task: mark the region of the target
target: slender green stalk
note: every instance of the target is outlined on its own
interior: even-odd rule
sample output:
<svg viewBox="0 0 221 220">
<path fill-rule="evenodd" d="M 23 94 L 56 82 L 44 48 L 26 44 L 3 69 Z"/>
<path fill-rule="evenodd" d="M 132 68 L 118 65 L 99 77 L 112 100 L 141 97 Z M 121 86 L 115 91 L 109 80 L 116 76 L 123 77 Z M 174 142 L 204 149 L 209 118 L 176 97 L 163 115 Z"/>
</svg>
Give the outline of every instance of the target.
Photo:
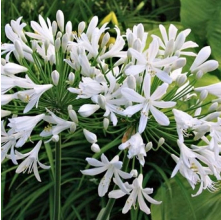
<svg viewBox="0 0 221 220">
<path fill-rule="evenodd" d="M 60 220 L 61 218 L 60 208 L 61 192 L 61 137 L 60 137 L 58 142 L 55 145 L 55 175 L 54 196 L 54 220 Z"/>
<path fill-rule="evenodd" d="M 115 202 L 115 199 L 114 198 L 110 198 L 108 202 L 106 208 L 105 206 L 105 210 L 100 220 L 107 220 L 108 216 L 109 216 Z"/>
</svg>

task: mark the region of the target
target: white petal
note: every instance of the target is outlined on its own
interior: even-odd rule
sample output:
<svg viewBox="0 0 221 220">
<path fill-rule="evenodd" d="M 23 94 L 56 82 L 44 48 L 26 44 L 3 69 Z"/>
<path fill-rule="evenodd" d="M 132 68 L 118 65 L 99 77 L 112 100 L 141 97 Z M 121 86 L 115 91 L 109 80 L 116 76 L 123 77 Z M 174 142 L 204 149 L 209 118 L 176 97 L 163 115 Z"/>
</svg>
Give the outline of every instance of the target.
<svg viewBox="0 0 221 220">
<path fill-rule="evenodd" d="M 132 204 L 135 204 L 137 195 L 137 190 L 133 190 L 129 197 L 128 198 L 123 208 L 122 213 L 124 214 L 128 212 L 131 208 Z"/>
<path fill-rule="evenodd" d="M 136 75 L 142 72 L 146 69 L 146 65 L 133 65 L 129 66 L 125 71 L 125 74 L 128 75 Z"/>
<path fill-rule="evenodd" d="M 105 164 L 101 162 L 94 158 L 86 158 L 86 161 L 92 166 L 98 167 L 102 166 L 106 165 Z"/>
<path fill-rule="evenodd" d="M 169 29 L 169 40 L 174 39 L 175 40 L 177 34 L 177 30 L 179 30 L 172 24 L 170 24 Z"/>
<path fill-rule="evenodd" d="M 148 118 L 149 117 L 144 114 L 141 114 L 140 121 L 139 120 L 139 125 L 138 132 L 141 133 L 145 130 L 147 124 Z"/>
<path fill-rule="evenodd" d="M 165 94 L 168 87 L 168 84 L 167 83 L 163 83 L 161 86 L 157 87 L 157 88 L 153 93 L 151 96 L 151 100 L 158 100 L 159 99 Z"/>
<path fill-rule="evenodd" d="M 213 60 L 208 60 L 210 61 L 207 61 L 194 70 L 194 72 L 196 71 L 198 72 L 199 70 L 203 72 L 204 73 L 210 72 L 218 68 L 219 64 L 217 61 Z"/>
<path fill-rule="evenodd" d="M 157 39 L 155 37 L 152 42 L 150 44 L 148 54 L 148 61 L 152 62 L 155 58 L 159 50 L 159 44 Z"/>
<path fill-rule="evenodd" d="M 168 74 L 168 73 L 159 69 L 153 68 L 156 73 L 157 77 L 164 82 L 169 84 L 172 83 L 172 79 Z"/>
<path fill-rule="evenodd" d="M 132 57 L 136 58 L 139 64 L 144 64 L 144 66 L 147 62 L 147 61 L 143 54 L 132 48 L 130 48 L 129 51 L 131 53 Z"/>
<path fill-rule="evenodd" d="M 122 94 L 127 100 L 138 103 L 141 103 L 145 101 L 145 98 L 133 90 L 129 88 L 122 88 L 121 91 Z"/>
<path fill-rule="evenodd" d="M 170 122 L 167 116 L 163 113 L 157 109 L 153 106 L 150 106 L 150 110 L 153 116 L 157 122 L 161 125 L 167 126 L 171 123 Z"/>
<path fill-rule="evenodd" d="M 124 193 L 129 193 L 129 191 L 125 186 L 118 174 L 118 171 L 115 170 L 114 172 L 115 180 L 116 183 L 119 187 Z"/>
<path fill-rule="evenodd" d="M 131 116 L 139 111 L 143 108 L 143 104 L 135 104 L 137 105 L 127 107 L 123 112 L 125 115 Z"/>
<path fill-rule="evenodd" d="M 165 27 L 163 25 L 159 25 L 159 28 L 162 36 L 165 44 L 167 44 L 168 40 L 168 39 Z"/>
<path fill-rule="evenodd" d="M 162 202 L 161 201 L 157 201 L 155 200 L 145 193 L 143 193 L 143 195 L 147 201 L 153 204 L 161 204 Z"/>
<path fill-rule="evenodd" d="M 133 175 L 129 173 L 123 172 L 125 171 L 118 170 L 118 174 L 124 179 L 128 179 L 132 177 Z"/>
<path fill-rule="evenodd" d="M 138 201 L 140 209 L 147 214 L 150 214 L 150 210 L 148 206 L 146 204 L 141 193 L 141 191 L 139 191 L 138 196 Z"/>
<path fill-rule="evenodd" d="M 168 65 L 176 61 L 177 59 L 177 57 L 175 56 L 171 57 L 170 57 L 157 61 L 156 61 L 152 63 L 154 67 L 159 67 L 160 68 L 166 65 Z"/>
<path fill-rule="evenodd" d="M 80 115 L 84 117 L 88 117 L 98 110 L 100 107 L 99 105 L 91 104 L 86 104 L 82 105 L 78 111 Z"/>
<path fill-rule="evenodd" d="M 40 177 L 37 166 L 37 161 L 34 161 L 33 168 L 34 174 L 36 178 L 40 183 L 41 181 Z"/>
<path fill-rule="evenodd" d="M 117 199 L 122 197 L 127 194 L 125 193 L 121 190 L 120 189 L 118 190 L 114 190 L 110 192 L 109 192 L 108 196 L 109 198 L 113 198 Z"/>
<path fill-rule="evenodd" d="M 107 167 L 105 166 L 102 167 L 89 169 L 81 171 L 82 174 L 87 175 L 93 176 L 101 173 L 105 171 L 106 169 L 107 171 Z"/>
<path fill-rule="evenodd" d="M 101 197 L 105 195 L 108 190 L 112 176 L 113 176 L 113 169 L 108 169 L 104 176 L 101 180 L 98 187 L 98 195 Z"/>
<path fill-rule="evenodd" d="M 207 47 L 202 48 L 199 52 L 191 67 L 190 68 L 191 72 L 192 71 L 206 60 L 207 60 L 211 53 L 211 49 L 210 46 L 205 46 Z"/>
<path fill-rule="evenodd" d="M 151 83 L 151 78 L 150 74 L 146 74 L 144 79 L 143 88 L 145 97 L 148 98 L 150 97 L 150 93 Z"/>
<path fill-rule="evenodd" d="M 176 105 L 176 102 L 170 101 L 152 101 L 152 105 L 159 108 L 170 108 Z"/>
</svg>

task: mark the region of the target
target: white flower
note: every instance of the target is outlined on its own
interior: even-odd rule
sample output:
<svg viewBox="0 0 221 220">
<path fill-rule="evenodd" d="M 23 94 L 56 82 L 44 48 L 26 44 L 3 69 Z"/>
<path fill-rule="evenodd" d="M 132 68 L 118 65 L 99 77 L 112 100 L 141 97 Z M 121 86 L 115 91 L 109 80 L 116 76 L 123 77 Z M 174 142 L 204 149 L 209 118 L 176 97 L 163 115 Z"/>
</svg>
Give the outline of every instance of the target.
<svg viewBox="0 0 221 220">
<path fill-rule="evenodd" d="M 42 42 L 48 41 L 52 44 L 54 44 L 54 40 L 53 36 L 52 29 L 51 21 L 47 18 L 47 24 L 41 15 L 39 15 L 39 19 L 40 25 L 36 22 L 35 21 L 31 21 L 31 26 L 35 33 L 30 32 L 26 32 L 26 36 L 27 35 L 32 38 L 37 39 Z"/>
<path fill-rule="evenodd" d="M 2 74 L 6 75 L 11 76 L 15 74 L 23 72 L 27 72 L 28 70 L 27 68 L 18 64 L 9 62 L 7 63 L 3 66 L 2 64 L 1 67 L 1 74 Z"/>
<path fill-rule="evenodd" d="M 14 132 L 22 132 L 23 134 L 17 142 L 16 145 L 16 147 L 20 147 L 23 146 L 26 141 L 30 136 L 30 135 L 37 124 L 39 122 L 45 117 L 45 114 L 39 114 L 41 115 L 31 116 L 24 116 L 16 117 L 8 120 L 11 122 L 7 125 L 12 128 Z"/>
<path fill-rule="evenodd" d="M 118 148 L 121 150 L 123 150 L 127 148 L 129 149 L 128 152 L 128 158 L 130 159 L 134 157 L 135 156 L 137 156 L 137 158 L 142 166 L 144 166 L 145 160 L 144 161 L 144 156 L 146 156 L 145 145 L 141 136 L 139 133 L 135 133 L 137 134 L 132 135 L 129 140 L 128 140 L 120 145 L 119 146 Z"/>
<path fill-rule="evenodd" d="M 202 48 L 199 52 L 193 63 L 190 68 L 190 70 L 191 72 L 196 74 L 200 72 L 200 73 L 204 74 L 205 73 L 210 72 L 216 69 L 217 69 L 218 65 L 219 65 L 217 61 L 216 60 L 212 60 L 206 61 L 209 57 L 211 53 L 211 49 L 210 46 L 205 46 L 207 47 Z"/>
<path fill-rule="evenodd" d="M 175 55 L 179 56 L 180 55 L 193 56 L 197 55 L 195 53 L 187 51 L 182 51 L 189 48 L 193 48 L 198 46 L 197 44 L 191 41 L 189 41 L 185 42 L 186 38 L 189 34 L 191 30 L 189 29 L 187 29 L 181 32 L 177 35 L 177 33 L 178 29 L 172 24 L 169 26 L 169 30 L 167 35 L 166 30 L 164 26 L 163 25 L 159 25 L 159 27 L 162 37 L 162 39 L 159 37 L 155 35 L 152 35 L 152 37 L 157 39 L 159 42 L 160 47 L 164 50 L 160 51 L 160 53 L 164 55 L 164 57 Z"/>
<path fill-rule="evenodd" d="M 123 162 L 119 161 L 119 157 L 118 155 L 113 158 L 110 162 L 104 154 L 102 154 L 101 157 L 101 161 L 96 160 L 98 159 L 90 158 L 86 158 L 87 162 L 91 165 L 97 167 L 95 168 L 89 169 L 81 171 L 84 175 L 88 175 L 93 176 L 101 173 L 105 171 L 107 171 L 106 172 L 99 184 L 98 191 L 98 195 L 101 197 L 105 195 L 107 193 L 112 176 L 114 175 L 117 185 L 121 188 L 123 192 L 128 193 L 128 191 L 124 185 L 120 177 L 124 178 L 122 179 L 127 179 L 132 177 L 132 175 L 127 173 L 120 170 L 122 167 L 122 163 Z"/>
<path fill-rule="evenodd" d="M 124 112 L 127 115 L 131 116 L 142 109 L 141 114 L 139 125 L 139 133 L 141 133 L 145 130 L 147 123 L 149 114 L 149 110 L 150 111 L 157 122 L 161 125 L 167 126 L 170 123 L 168 118 L 163 112 L 159 111 L 156 107 L 161 108 L 170 108 L 176 105 L 176 102 L 170 101 L 164 102 L 166 101 L 159 101 L 160 98 L 165 94 L 168 87 L 168 83 L 164 83 L 156 89 L 152 95 L 150 95 L 151 82 L 151 78 L 149 74 L 147 74 L 144 79 L 143 87 L 144 93 L 144 97 L 139 94 L 133 90 L 129 88 L 123 88 L 121 91 L 124 97 L 130 101 L 138 103 L 140 103 L 135 105 L 127 107 Z"/>
<path fill-rule="evenodd" d="M 204 91 L 208 91 L 208 93 L 212 94 L 220 98 L 221 98 L 221 82 L 220 82 L 218 83 L 217 83 L 210 85 L 202 87 L 195 88 L 195 91 L 200 92 L 206 90 Z"/>
<path fill-rule="evenodd" d="M 45 128 L 40 134 L 40 136 L 45 137 L 53 135 L 53 137 L 52 137 L 53 139 L 55 135 L 57 135 L 63 131 L 67 129 L 70 129 L 71 132 L 74 132 L 76 129 L 76 123 L 72 121 L 68 121 L 61 118 L 57 116 L 52 112 L 50 110 L 46 109 L 48 113 L 50 113 L 51 116 L 48 116 L 48 115 L 43 118 L 43 120 L 48 122 L 49 124 L 49 126 L 45 127 Z M 51 124 L 56 124 L 53 126 L 51 126 Z M 52 140 L 51 138 L 50 140 Z"/>
<path fill-rule="evenodd" d="M 95 134 L 91 132 L 86 129 L 83 129 L 83 131 L 84 135 L 88 142 L 93 144 L 97 142 L 97 138 L 96 134 Z"/>
<path fill-rule="evenodd" d="M 144 198 L 149 202 L 153 204 L 161 204 L 161 200 L 160 202 L 155 200 L 148 195 L 149 194 L 153 193 L 153 188 L 144 188 L 142 187 L 143 181 L 143 175 L 141 174 L 139 174 L 138 178 L 134 179 L 133 183 L 132 185 L 126 184 L 128 185 L 125 184 L 130 191 L 131 191 L 130 195 L 127 200 L 122 210 L 123 215 L 124 214 L 128 212 L 131 208 L 132 204 L 135 209 L 136 206 L 136 202 L 138 198 L 138 200 L 139 208 L 144 212 L 147 214 L 150 214 L 150 209 L 146 204 Z M 127 194 L 121 190 L 113 190 L 108 194 L 109 198 L 113 198 L 117 199 Z"/>
<path fill-rule="evenodd" d="M 156 57 L 158 53 L 159 47 L 159 45 L 157 39 L 153 39 L 152 43 L 150 45 L 148 50 L 147 50 L 143 53 L 141 53 L 131 48 L 130 47 L 129 51 L 133 57 L 137 59 L 137 63 L 136 65 L 132 65 L 127 68 L 126 67 L 125 73 L 128 75 L 136 75 L 146 70 L 146 73 L 151 74 L 149 75 L 154 76 L 156 75 L 159 79 L 163 81 L 163 82 L 170 83 L 172 82 L 172 78 L 168 75 L 168 73 L 162 70 L 162 66 L 163 67 L 171 64 L 178 59 L 177 58 L 176 56 L 163 59 L 157 59 Z"/>
<path fill-rule="evenodd" d="M 25 173 L 26 171 L 29 173 L 31 173 L 33 171 L 36 178 L 40 183 L 41 181 L 39 174 L 37 165 L 38 165 L 43 169 L 49 169 L 50 167 L 51 166 L 47 166 L 41 163 L 38 158 L 38 153 L 40 149 L 42 142 L 43 141 L 39 141 L 35 147 L 34 146 L 33 150 L 28 153 L 24 154 L 17 152 L 17 155 L 18 159 L 22 159 L 26 157 L 26 159 L 20 164 L 16 170 L 16 173 L 21 173 L 21 172 Z"/>
<path fill-rule="evenodd" d="M 36 105 L 36 109 L 38 107 L 38 103 L 40 98 L 42 94 L 54 86 L 52 84 L 40 85 L 35 84 L 30 78 L 26 75 L 27 82 L 21 81 L 23 80 L 15 81 L 15 85 L 20 87 L 23 88 L 31 88 L 33 89 L 21 91 L 17 92 L 17 94 L 18 98 L 25 102 L 28 102 L 23 112 L 23 113 L 27 113 L 29 111 Z"/>
</svg>

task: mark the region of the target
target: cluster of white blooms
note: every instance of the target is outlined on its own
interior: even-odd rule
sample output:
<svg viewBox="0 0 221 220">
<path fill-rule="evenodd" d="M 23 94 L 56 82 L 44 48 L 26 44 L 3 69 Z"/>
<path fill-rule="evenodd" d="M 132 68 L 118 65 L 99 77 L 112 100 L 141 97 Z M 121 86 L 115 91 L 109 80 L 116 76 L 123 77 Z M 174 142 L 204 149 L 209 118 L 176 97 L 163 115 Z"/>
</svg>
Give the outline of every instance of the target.
<svg viewBox="0 0 221 220">
<path fill-rule="evenodd" d="M 2 134 L 1 161 L 8 157 L 14 164 L 18 164 L 17 160 L 24 159 L 18 166 L 16 173 L 27 172 L 33 172 L 39 182 L 38 164 L 42 169 L 50 169 L 38 161 L 38 154 L 43 142 L 58 142 L 63 131 L 69 130 L 70 132 L 81 131 L 91 146 L 92 152 L 101 157 L 101 161 L 94 158 L 86 158 L 88 164 L 96 168 L 80 171 L 85 175 L 96 175 L 106 171 L 98 186 L 98 196 L 103 196 L 107 193 L 111 182 L 119 187 L 108 193 L 109 198 L 119 198 L 127 194 L 128 198 L 122 212 L 127 213 L 138 199 L 139 208 L 149 215 L 150 211 L 145 202 L 144 198 L 150 203 L 157 204 L 161 203 L 148 196 L 153 192 L 153 188 L 143 188 L 143 176 L 142 172 L 148 152 L 152 150 L 161 149 L 170 154 L 176 163 L 172 177 L 179 171 L 187 180 L 193 189 L 200 182 L 200 186 L 196 195 L 200 194 L 203 189 L 216 190 L 216 182 L 212 181 L 211 176 L 220 182 L 221 160 L 221 83 L 214 84 L 196 88 L 195 84 L 207 73 L 214 70 L 218 67 L 218 62 L 214 60 L 207 60 L 211 53 L 211 48 L 207 46 L 201 49 L 198 54 L 192 53 L 192 48 L 197 47 L 196 43 L 186 40 L 190 32 L 189 28 L 179 33 L 175 25 L 170 25 L 168 32 L 163 25 L 158 26 L 162 36 L 148 36 L 142 24 L 135 25 L 132 30 L 128 29 L 125 34 L 121 34 L 120 28 L 115 27 L 116 37 L 113 43 L 106 23 L 99 27 L 97 16 L 93 17 L 88 25 L 84 22 L 79 23 L 77 31 L 73 31 L 72 23 L 68 21 L 65 25 L 63 13 L 59 10 L 56 15 L 56 21 L 45 20 L 39 14 L 39 23 L 32 20 L 31 25 L 33 32 L 24 31 L 26 24 L 21 22 L 21 17 L 5 26 L 5 34 L 11 42 L 2 44 L 2 54 L 7 55 L 1 61 L 1 116 L 7 118 L 1 122 Z M 113 127 L 117 129 L 121 128 L 123 138 L 115 157 L 110 162 L 106 157 L 108 150 L 99 145 L 99 139 L 95 133 L 104 130 L 111 141 L 111 134 L 107 134 Z M 37 145 L 30 152 L 23 154 L 18 151 L 26 143 L 32 144 L 31 139 L 32 132 L 39 137 Z M 104 125 L 92 130 L 92 126 L 87 126 L 88 122 L 92 124 L 97 120 Z M 194 61 L 188 70 L 186 65 L 188 57 L 194 57 Z M 123 150 L 127 156 L 122 163 L 119 157 Z M 127 167 L 128 160 L 134 160 L 131 168 Z M 121 180 L 135 178 L 131 184 Z M 152 39 L 151 43 L 147 45 L 147 37 Z M 137 165 L 141 165 L 139 169 L 140 173 L 136 170 Z M 42 125 L 48 124 L 44 129 Z M 213 97 L 207 100 L 207 96 Z"/>
</svg>

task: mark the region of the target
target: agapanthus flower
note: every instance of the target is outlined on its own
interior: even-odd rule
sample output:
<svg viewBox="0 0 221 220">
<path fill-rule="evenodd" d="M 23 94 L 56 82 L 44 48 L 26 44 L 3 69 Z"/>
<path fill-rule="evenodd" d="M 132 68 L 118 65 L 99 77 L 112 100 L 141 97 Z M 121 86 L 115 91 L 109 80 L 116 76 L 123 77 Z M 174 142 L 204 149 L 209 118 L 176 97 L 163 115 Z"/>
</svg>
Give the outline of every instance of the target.
<svg viewBox="0 0 221 220">
<path fill-rule="evenodd" d="M 153 188 L 143 188 L 143 176 L 142 174 L 138 174 L 140 175 L 135 179 L 134 179 L 132 184 L 131 185 L 127 184 L 126 187 L 131 191 L 129 196 L 122 210 L 122 213 L 127 213 L 131 208 L 133 204 L 134 209 L 135 207 L 136 209 L 136 202 L 138 199 L 138 204 L 140 209 L 147 214 L 150 214 L 150 209 L 146 204 L 144 198 L 150 203 L 155 204 L 161 204 L 161 200 L 160 202 L 155 200 L 148 195 L 153 193 Z M 121 190 L 115 190 L 111 191 L 108 195 L 110 198 L 114 198 L 117 199 L 127 194 L 124 192 L 120 189 Z"/>
<path fill-rule="evenodd" d="M 106 171 L 105 175 L 104 176 L 101 180 L 98 187 L 98 194 L 101 198 L 103 196 L 107 193 L 113 174 L 117 184 L 125 193 L 129 192 L 124 185 L 120 177 L 124 178 L 122 179 L 127 179 L 132 177 L 132 175 L 121 170 L 122 166 L 122 162 L 120 161 L 119 160 L 119 155 L 115 156 L 110 162 L 107 158 L 103 153 L 101 156 L 101 161 L 96 160 L 98 159 L 90 158 L 86 158 L 87 162 L 91 165 L 97 167 L 95 168 L 89 169 L 81 171 L 84 175 L 88 175 L 93 176 L 101 173 L 105 171 Z"/>
</svg>

